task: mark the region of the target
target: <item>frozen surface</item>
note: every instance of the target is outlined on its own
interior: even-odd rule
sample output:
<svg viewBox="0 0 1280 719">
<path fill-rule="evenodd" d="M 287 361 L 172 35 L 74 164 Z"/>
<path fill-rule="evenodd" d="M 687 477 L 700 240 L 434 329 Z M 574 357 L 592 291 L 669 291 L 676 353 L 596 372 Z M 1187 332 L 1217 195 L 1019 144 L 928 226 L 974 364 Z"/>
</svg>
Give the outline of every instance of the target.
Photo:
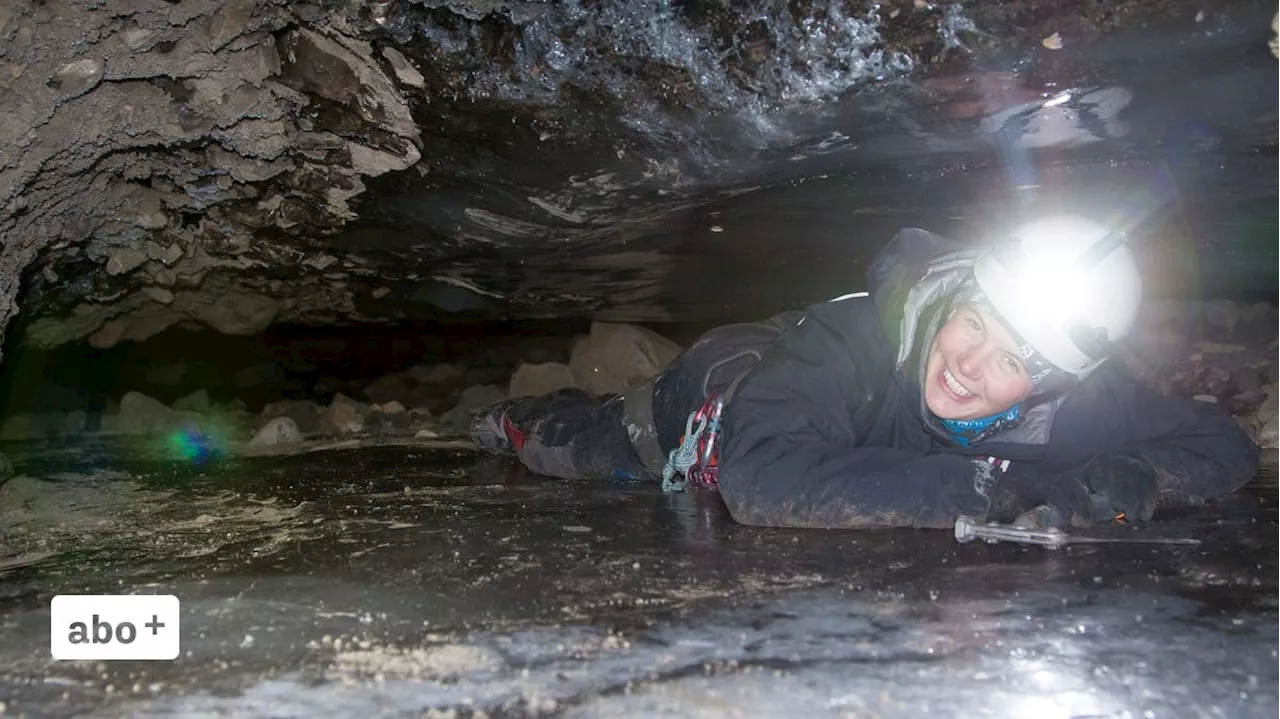
<svg viewBox="0 0 1280 719">
<path fill-rule="evenodd" d="M 758 529 L 734 525 L 714 494 L 664 496 L 652 485 L 549 481 L 451 444 L 355 447 L 194 467 L 149 457 L 141 447 L 102 443 L 76 446 L 9 445 L 20 475 L 0 487 L 0 699 L 10 714 L 37 716 L 723 716 L 1275 717 L 1277 710 L 1275 457 L 1253 486 L 1217 506 L 1171 515 L 1145 529 L 1113 528 L 1108 536 L 1200 537 L 1197 547 L 1124 544 L 1067 547 L 1058 551 L 1002 545 L 957 545 L 946 531 L 829 532 Z M 49 602 L 55 593 L 175 593 L 182 601 L 182 657 L 176 662 L 65 663 L 48 658 Z"/>
</svg>

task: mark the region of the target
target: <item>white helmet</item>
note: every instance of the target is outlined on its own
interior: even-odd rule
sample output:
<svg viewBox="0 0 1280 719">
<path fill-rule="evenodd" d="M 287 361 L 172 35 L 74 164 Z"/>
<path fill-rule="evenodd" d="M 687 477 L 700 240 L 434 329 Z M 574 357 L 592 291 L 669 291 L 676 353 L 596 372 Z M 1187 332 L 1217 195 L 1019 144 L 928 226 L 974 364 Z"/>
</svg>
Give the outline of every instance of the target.
<svg viewBox="0 0 1280 719">
<path fill-rule="evenodd" d="M 977 259 L 974 266 L 975 279 L 993 306 L 1026 343 L 1052 365 L 1083 380 L 1107 358 L 1113 344 L 1125 336 L 1133 325 L 1143 293 L 1141 278 L 1123 233 L 1088 219 L 1075 216 L 1057 216 L 1030 222 L 1019 227 L 1003 242 Z"/>
</svg>

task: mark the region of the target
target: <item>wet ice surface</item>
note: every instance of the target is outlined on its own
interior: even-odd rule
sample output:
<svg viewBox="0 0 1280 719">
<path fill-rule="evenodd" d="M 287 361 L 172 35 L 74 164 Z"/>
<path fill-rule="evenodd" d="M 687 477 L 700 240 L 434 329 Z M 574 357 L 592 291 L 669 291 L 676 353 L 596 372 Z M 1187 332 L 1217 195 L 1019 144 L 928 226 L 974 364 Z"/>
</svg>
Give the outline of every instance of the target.
<svg viewBox="0 0 1280 719">
<path fill-rule="evenodd" d="M 0 488 L 0 698 L 7 713 L 47 716 L 403 716 L 407 715 L 744 716 L 1274 717 L 1277 711 L 1275 470 L 1221 506 L 1179 513 L 1145 532 L 1205 540 L 1201 546 L 1099 545 L 1049 549 L 957 543 L 944 531 L 829 532 L 758 529 L 734 525 L 713 494 L 666 496 L 650 485 L 549 481 L 456 447 L 364 447 L 230 461 L 202 468 L 145 459 L 138 447 L 104 443 L 70 448 L 8 446 L 20 475 Z M 182 601 L 182 658 L 176 662 L 56 663 L 48 659 L 49 601 L 55 593 L 175 593 Z"/>
</svg>

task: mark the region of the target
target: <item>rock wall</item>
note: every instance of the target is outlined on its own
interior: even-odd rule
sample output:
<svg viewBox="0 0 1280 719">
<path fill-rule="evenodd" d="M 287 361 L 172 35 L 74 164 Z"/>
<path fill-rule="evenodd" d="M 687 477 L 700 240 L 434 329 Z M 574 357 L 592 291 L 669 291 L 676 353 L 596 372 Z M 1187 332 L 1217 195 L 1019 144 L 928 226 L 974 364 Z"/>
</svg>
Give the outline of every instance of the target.
<svg viewBox="0 0 1280 719">
<path fill-rule="evenodd" d="M 257 333 L 274 321 L 296 317 L 322 318 L 355 314 L 343 278 L 363 271 L 356 256 L 343 259 L 307 248 L 313 238 L 334 232 L 354 217 L 349 201 L 364 190 L 366 178 L 412 166 L 421 157 L 420 136 L 404 95 L 342 14 L 307 4 L 265 0 L 120 2 L 13 2 L 0 6 L 0 100 L 7 109 L 0 121 L 0 235 L 0 328 L 15 316 L 20 283 L 43 317 L 30 324 L 30 340 L 44 347 L 85 337 L 98 348 L 145 338 L 183 321 L 200 323 L 230 334 Z"/>
</svg>

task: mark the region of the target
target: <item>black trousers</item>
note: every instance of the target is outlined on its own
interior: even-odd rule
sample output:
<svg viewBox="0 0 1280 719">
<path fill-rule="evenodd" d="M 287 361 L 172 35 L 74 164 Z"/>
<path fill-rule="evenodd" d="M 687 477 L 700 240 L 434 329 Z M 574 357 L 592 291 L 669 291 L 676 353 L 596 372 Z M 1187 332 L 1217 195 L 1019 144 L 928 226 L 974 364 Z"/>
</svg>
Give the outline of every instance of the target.
<svg viewBox="0 0 1280 719">
<path fill-rule="evenodd" d="M 517 452 L 520 461 L 533 472 L 566 479 L 601 478 L 637 478 L 657 476 L 661 468 L 646 465 L 637 449 L 635 416 L 629 416 L 624 394 L 594 397 L 580 389 L 570 388 L 539 396 L 522 399 L 507 409 L 507 418 L 525 437 Z M 663 457 L 679 445 L 688 417 L 714 393 L 724 397 L 757 362 L 772 342 L 797 323 L 803 313 L 789 311 L 764 321 L 721 326 L 706 332 L 648 383 L 652 390 L 652 432 Z"/>
</svg>

